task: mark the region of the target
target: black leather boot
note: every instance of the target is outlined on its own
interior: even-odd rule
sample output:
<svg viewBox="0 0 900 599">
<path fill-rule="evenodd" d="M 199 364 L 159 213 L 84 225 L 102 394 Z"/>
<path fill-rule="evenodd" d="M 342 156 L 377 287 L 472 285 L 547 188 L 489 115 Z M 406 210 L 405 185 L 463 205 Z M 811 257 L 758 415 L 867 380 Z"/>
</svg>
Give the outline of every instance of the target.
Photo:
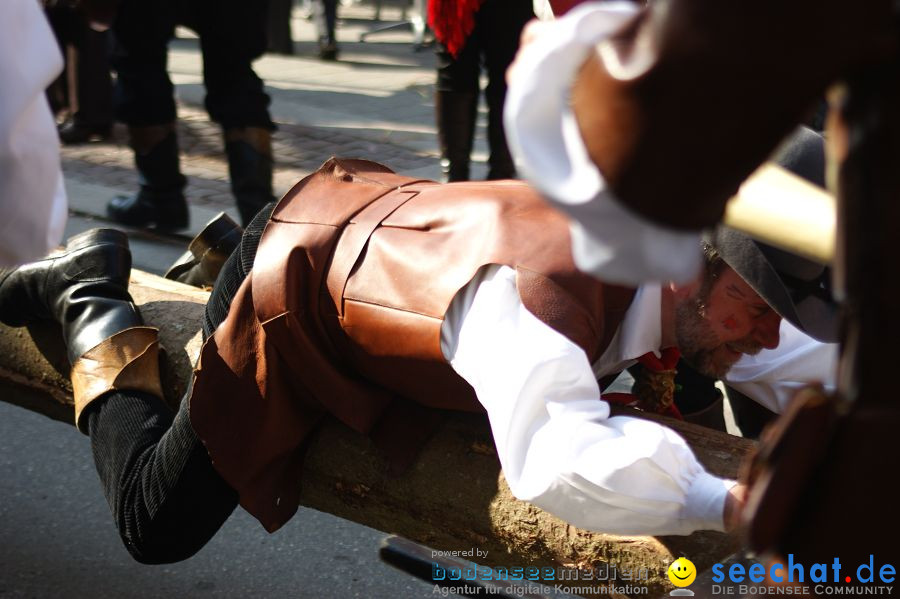
<svg viewBox="0 0 900 599">
<path fill-rule="evenodd" d="M 183 192 L 186 182 L 185 177 L 180 173 L 178 147 L 174 122 L 166 125 L 143 127 L 129 127 L 130 144 L 135 153 L 135 164 L 139 177 L 140 191 L 134 196 L 116 196 L 107 206 L 107 216 L 115 222 L 136 227 L 147 227 L 152 225 L 161 230 L 174 230 L 186 228 L 189 223 L 187 204 Z"/>
<path fill-rule="evenodd" d="M 462 181 L 469 180 L 469 172 L 470 156 L 473 145 L 478 97 L 477 93 L 449 91 L 436 91 L 435 96 L 435 108 L 441 155 L 441 165 L 445 182 Z"/>
<path fill-rule="evenodd" d="M 181 256 L 165 274 L 165 278 L 178 281 L 186 284 L 204 288 L 213 286 L 224 263 L 241 241 L 243 229 L 223 212 L 212 219 L 192 241 L 187 252 Z"/>
<path fill-rule="evenodd" d="M 235 197 L 238 210 L 241 216 L 242 225 L 246 226 L 263 207 L 274 200 L 272 193 L 272 181 L 273 161 L 271 143 L 271 133 L 268 129 L 256 127 L 243 127 L 239 128 L 230 128 L 224 131 L 226 153 L 228 161 L 232 192 Z"/>
<path fill-rule="evenodd" d="M 102 141 L 108 139 L 112 133 L 112 124 L 95 126 L 83 123 L 75 119 L 71 119 L 59 126 L 58 131 L 61 142 L 65 145 L 74 145 L 87 143 L 93 141 Z"/>
<path fill-rule="evenodd" d="M 516 168 L 512 157 L 508 148 L 503 121 L 503 108 L 505 101 L 505 87 L 502 93 L 494 92 L 485 93 L 488 106 L 488 126 L 487 130 L 489 147 L 489 156 L 488 160 L 489 168 L 487 179 L 491 180 L 516 178 Z"/>
<path fill-rule="evenodd" d="M 131 261 L 127 238 L 123 232 L 110 229 L 96 229 L 72 237 L 62 253 L 0 273 L 0 321 L 10 326 L 22 326 L 41 320 L 52 320 L 61 324 L 69 360 L 72 365 L 72 378 L 76 409 L 76 423 L 81 428 L 81 414 L 89 402 L 116 388 L 146 391 L 162 397 L 158 370 L 156 329 L 143 326 L 143 320 L 128 291 Z"/>
</svg>

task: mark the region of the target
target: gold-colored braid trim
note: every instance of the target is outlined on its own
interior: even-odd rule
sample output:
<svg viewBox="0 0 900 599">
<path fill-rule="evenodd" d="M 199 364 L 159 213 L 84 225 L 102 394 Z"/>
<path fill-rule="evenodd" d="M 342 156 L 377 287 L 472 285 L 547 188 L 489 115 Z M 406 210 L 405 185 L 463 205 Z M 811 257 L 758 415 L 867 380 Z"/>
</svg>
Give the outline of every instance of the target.
<svg viewBox="0 0 900 599">
<path fill-rule="evenodd" d="M 81 421 L 81 414 L 90 403 L 107 392 L 115 390 L 129 390 L 146 392 L 162 398 L 163 396 L 159 373 L 158 356 L 158 332 L 156 328 L 143 326 L 126 329 L 106 339 L 77 359 L 72 368 L 71 376 L 75 406 L 75 426 L 82 432 L 87 434 L 87 423 Z"/>
<path fill-rule="evenodd" d="M 632 388 L 632 392 L 638 399 L 638 404 L 641 409 L 650 412 L 664 414 L 668 411 L 674 400 L 676 369 L 655 372 L 645 367 L 635 377 L 635 382 Z"/>
</svg>

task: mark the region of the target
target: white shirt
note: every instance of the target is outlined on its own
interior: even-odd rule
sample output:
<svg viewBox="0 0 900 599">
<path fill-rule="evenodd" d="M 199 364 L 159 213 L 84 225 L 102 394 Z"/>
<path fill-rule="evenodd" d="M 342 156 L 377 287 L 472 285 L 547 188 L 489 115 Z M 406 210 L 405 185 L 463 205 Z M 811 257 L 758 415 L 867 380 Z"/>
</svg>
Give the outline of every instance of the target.
<svg viewBox="0 0 900 599">
<path fill-rule="evenodd" d="M 633 2 L 597 2 L 579 5 L 558 20 L 539 23 L 540 35 L 521 48 L 510 74 L 504 114 L 508 143 L 520 173 L 540 190 L 548 200 L 570 216 L 573 256 L 579 268 L 608 282 L 633 285 L 648 281 L 690 282 L 698 274 L 701 263 L 699 233 L 681 231 L 654 224 L 620 204 L 606 184 L 603 176 L 589 157 L 570 107 L 570 91 L 578 69 L 597 44 L 612 33 L 638 10 Z"/>
<path fill-rule="evenodd" d="M 634 362 L 634 357 L 659 349 L 661 338 L 661 291 L 658 285 L 640 287 L 608 349 L 593 366 L 579 347 L 528 312 L 518 297 L 515 271 L 508 267 L 490 266 L 484 268 L 452 301 L 441 330 L 442 351 L 456 372 L 471 384 L 488 415 L 503 472 L 514 496 L 530 502 L 581 528 L 617 534 L 687 534 L 700 529 L 723 530 L 724 499 L 734 481 L 719 479 L 705 471 L 683 439 L 671 429 L 646 420 L 622 416 L 610 417 L 609 405 L 601 399 L 596 376 L 611 373 Z M 777 349 L 758 357 L 759 369 L 750 364 L 738 371 L 740 380 L 767 389 L 776 382 L 766 377 L 785 376 L 794 381 L 790 358 L 805 355 L 806 374 L 825 373 L 831 364 L 821 358 L 821 344 L 805 336 L 786 344 L 787 355 L 780 356 Z M 788 390 L 776 386 L 775 395 Z"/>
<path fill-rule="evenodd" d="M 44 90 L 62 70 L 62 58 L 45 16 L 36 0 L 1 0 L 0 5 L 0 266 L 10 266 L 43 256 L 60 243 L 67 214 L 66 200 L 59 155 L 59 140 Z"/>
<path fill-rule="evenodd" d="M 592 366 L 595 378 L 599 380 L 611 374 L 617 374 L 636 363 L 636 358 L 652 351 L 658 354 L 662 344 L 661 317 L 661 287 L 656 284 L 647 284 L 638 288 L 620 327 L 616 332 L 607 348 L 601 356 Z"/>
<path fill-rule="evenodd" d="M 810 383 L 821 382 L 829 392 L 835 388 L 839 349 L 839 344 L 817 342 L 787 321 L 781 321 L 779 346 L 773 350 L 763 350 L 755 356 L 744 355 L 730 370 L 724 380 L 731 386 L 776 413 L 784 412 L 796 391 Z"/>
</svg>

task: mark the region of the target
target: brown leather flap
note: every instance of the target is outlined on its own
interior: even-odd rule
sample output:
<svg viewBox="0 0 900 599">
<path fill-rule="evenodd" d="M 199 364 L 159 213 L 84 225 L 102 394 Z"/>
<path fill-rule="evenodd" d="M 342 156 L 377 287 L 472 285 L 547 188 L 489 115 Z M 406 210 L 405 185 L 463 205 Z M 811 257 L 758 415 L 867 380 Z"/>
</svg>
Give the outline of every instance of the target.
<svg viewBox="0 0 900 599">
<path fill-rule="evenodd" d="M 335 274 L 327 281 L 338 311 L 342 309 L 340 298 L 347 277 L 371 232 L 391 211 L 407 200 L 409 196 L 400 196 L 404 200 L 386 204 L 394 207 L 385 213 L 380 208 L 372 214 L 353 218 L 376 200 L 404 185 L 432 182 L 397 175 L 382 165 L 369 161 L 330 158 L 320 169 L 297 184 L 279 202 L 262 236 L 254 263 L 254 305 L 259 320 L 268 320 L 288 310 L 316 313 L 319 307 L 319 295 L 299 298 L 295 288 L 288 288 L 284 284 L 299 273 L 312 277 L 310 290 L 322 287 L 324 273 L 329 270 L 329 263 L 340 228 L 350 223 L 365 224 L 362 228 L 352 233 L 353 243 L 341 242 L 337 257 L 339 269 L 347 273 L 342 277 Z M 285 261 L 284 253 L 298 247 L 306 248 L 306 255 L 291 255 Z M 301 230 L 287 225 L 295 223 L 307 224 Z M 299 230 L 307 238 L 301 241 L 296 238 Z"/>
<path fill-rule="evenodd" d="M 601 285 L 589 277 L 582 277 L 580 284 L 570 281 L 565 287 L 560 282 L 521 265 L 517 269 L 516 285 L 524 307 L 539 319 L 567 337 L 571 341 L 584 350 L 590 361 L 596 360 L 610 343 L 634 297 L 635 290 L 611 285 L 603 285 L 600 293 Z M 589 307 L 602 309 L 592 311 Z M 585 303 L 585 298 L 589 298 L 589 303 Z M 598 320 L 598 314 L 603 318 Z"/>
<path fill-rule="evenodd" d="M 358 432 L 367 434 L 372 424 L 392 400 L 390 396 L 369 385 L 363 387 L 337 369 L 333 363 L 325 358 L 319 349 L 317 343 L 302 324 L 289 312 L 261 324 L 268 340 L 276 347 L 279 356 L 291 372 L 316 372 L 322 376 L 301 377 L 312 397 L 328 399 L 326 410 Z"/>
<path fill-rule="evenodd" d="M 566 291 L 548 277 L 526 268 L 518 267 L 516 275 L 516 285 L 525 308 L 539 319 L 564 335 L 584 350 L 589 357 L 594 354 L 600 335 L 596 328 L 598 324 L 586 308 L 580 304 Z"/>
<path fill-rule="evenodd" d="M 284 312 L 296 309 L 304 313 L 317 313 L 319 301 L 318 294 L 312 293 L 300 298 L 301 289 L 318 289 L 325 273 L 335 238 L 335 227 L 330 225 L 308 224 L 299 229 L 293 224 L 270 221 L 267 225 L 254 261 L 253 271 L 253 303 L 256 316 L 260 321 L 269 320 Z"/>
<path fill-rule="evenodd" d="M 329 292 L 334 301 L 339 318 L 344 316 L 344 304 L 343 300 L 344 290 L 352 269 L 366 245 L 373 231 L 390 215 L 409 200 L 417 195 L 417 191 L 398 191 L 388 197 L 384 197 L 383 201 L 369 205 L 358 214 L 352 218 L 349 224 L 344 230 L 336 247 L 326 281 Z"/>
<path fill-rule="evenodd" d="M 332 157 L 322 165 L 319 170 L 300 181 L 281 199 L 273 212 L 271 220 L 275 221 L 299 223 L 314 223 L 339 227 L 347 223 L 351 217 L 377 198 L 394 189 L 413 184 L 430 181 L 397 175 L 382 165 L 371 161 L 342 159 Z M 298 202 L 292 200 L 302 194 Z"/>
</svg>

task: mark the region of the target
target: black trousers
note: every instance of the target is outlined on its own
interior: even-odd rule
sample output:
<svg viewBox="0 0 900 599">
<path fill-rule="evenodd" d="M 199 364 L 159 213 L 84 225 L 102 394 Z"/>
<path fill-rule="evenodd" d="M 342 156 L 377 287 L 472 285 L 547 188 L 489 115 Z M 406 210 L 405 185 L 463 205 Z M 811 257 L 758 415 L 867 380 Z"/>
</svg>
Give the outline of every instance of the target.
<svg viewBox="0 0 900 599">
<path fill-rule="evenodd" d="M 71 117 L 77 124 L 92 127 L 107 127 L 113 123 L 113 88 L 110 70 L 110 53 L 111 39 L 108 31 L 100 32 L 91 28 L 85 15 L 77 9 L 66 3 L 57 3 L 46 6 L 45 10 L 65 61 L 65 68 L 58 81 L 59 89 L 56 97 L 51 97 L 51 107 L 57 112 L 64 107 L 72 111 Z M 71 46 L 74 51 L 72 55 L 66 50 Z M 74 63 L 69 58 L 74 58 Z"/>
<path fill-rule="evenodd" d="M 146 394 L 126 391 L 113 392 L 91 404 L 88 416 L 89 431 L 97 470 L 117 527 L 125 546 L 136 560 L 145 563 L 168 563 L 189 558 L 206 544 L 237 506 L 238 496 L 214 470 L 207 452 L 190 425 L 188 407 L 189 390 L 175 415 L 160 399 Z M 226 316 L 233 296 L 251 268 L 263 229 L 274 207 L 274 203 L 265 207 L 248 226 L 239 246 L 223 266 L 206 308 L 203 326 L 204 338 L 210 335 Z"/>
<path fill-rule="evenodd" d="M 266 51 L 266 0 L 159 0 L 152 2 L 141 0 L 123 0 L 112 28 L 115 40 L 112 63 L 118 75 L 115 91 L 115 109 L 117 119 L 131 126 L 159 125 L 174 121 L 176 117 L 174 89 L 167 72 L 167 49 L 177 24 L 187 25 L 199 35 L 203 61 L 203 74 L 206 93 L 205 106 L 211 118 L 225 129 L 248 126 L 275 129 L 268 112 L 269 98 L 263 91 L 263 83 L 253 70 L 250 63 Z"/>
<path fill-rule="evenodd" d="M 336 43 L 336 29 L 338 0 L 319 0 L 322 6 L 317 8 L 317 13 L 316 24 L 319 44 L 328 43 Z"/>
<path fill-rule="evenodd" d="M 534 17 L 531 0 L 484 0 L 475 16 L 475 26 L 458 55 L 454 57 L 443 43 L 437 43 L 437 73 L 436 92 L 440 94 L 439 113 L 444 112 L 446 116 L 438 115 L 438 126 L 448 154 L 445 158 L 451 162 L 448 175 L 451 180 L 468 176 L 468 152 L 473 138 L 482 67 L 486 70 L 488 82 L 484 92 L 488 111 L 489 179 L 515 177 L 515 169 L 507 144 L 502 115 L 507 89 L 505 75 L 518 49 L 522 30 L 527 22 Z M 447 131 L 462 128 L 466 131 Z"/>
<path fill-rule="evenodd" d="M 436 90 L 443 91 L 478 93 L 482 64 L 488 77 L 488 84 L 485 90 L 486 98 L 498 98 L 500 107 L 506 92 L 505 72 L 512 62 L 518 49 L 522 30 L 527 22 L 534 17 L 531 0 L 484 0 L 475 17 L 475 26 L 458 56 L 454 58 L 443 43 L 436 44 L 436 52 L 438 60 Z"/>
</svg>

